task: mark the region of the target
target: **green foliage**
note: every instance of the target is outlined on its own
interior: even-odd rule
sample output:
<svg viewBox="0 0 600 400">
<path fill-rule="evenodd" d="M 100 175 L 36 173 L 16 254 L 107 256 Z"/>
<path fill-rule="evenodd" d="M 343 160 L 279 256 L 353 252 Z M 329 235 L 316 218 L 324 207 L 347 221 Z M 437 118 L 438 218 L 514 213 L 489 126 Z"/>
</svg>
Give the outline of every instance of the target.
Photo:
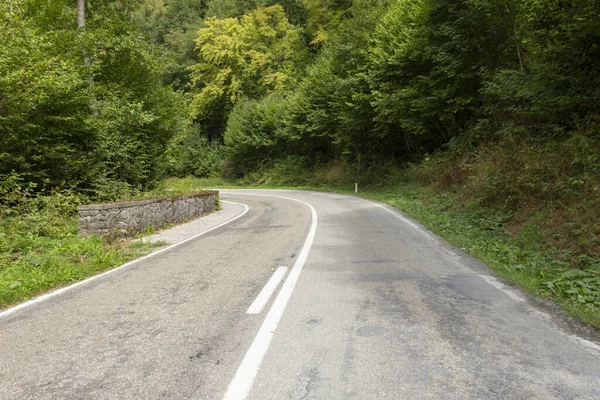
<svg viewBox="0 0 600 400">
<path fill-rule="evenodd" d="M 578 303 L 593 309 L 597 308 L 597 304 L 600 303 L 600 270 L 596 269 L 592 269 L 584 271 L 575 269 L 568 269 L 557 277 L 544 282 L 548 289 L 556 296 L 560 296 L 573 303 Z"/>
<path fill-rule="evenodd" d="M 198 62 L 194 40 L 198 30 L 203 24 L 203 20 L 208 6 L 205 1 L 191 0 L 144 0 L 134 14 L 134 21 L 139 25 L 141 30 L 150 41 L 158 46 L 161 73 L 164 84 L 171 84 L 176 90 L 184 91 L 190 82 L 188 67 Z"/>
<path fill-rule="evenodd" d="M 206 1 L 202 0 L 143 0 L 138 8 L 134 11 L 134 18 L 141 26 L 141 30 L 148 35 L 153 42 L 158 43 L 166 43 L 168 34 L 174 31 L 186 31 L 196 29 L 205 15 L 208 6 Z"/>
<path fill-rule="evenodd" d="M 302 0 L 210 0 L 208 4 L 207 16 L 221 19 L 226 18 L 239 17 L 243 15 L 259 8 L 272 6 L 278 4 L 283 8 L 288 19 L 292 24 L 297 25 L 304 24 L 307 17 L 307 13 Z"/>
<path fill-rule="evenodd" d="M 87 239 L 79 239 L 76 232 L 76 218 L 52 215 L 54 219 L 51 225 L 53 229 L 49 231 L 42 231 L 43 235 L 31 231 L 41 216 L 35 215 L 27 215 L 26 223 L 20 218 L 3 218 L 0 223 L 0 308 L 8 306 L 29 298 L 44 291 L 72 283 L 121 264 L 128 260 L 150 252 L 153 246 L 146 244 L 142 247 L 128 247 L 121 244 L 106 245 L 98 236 Z M 49 218 L 48 214 L 42 217 Z M 47 223 L 44 229 L 48 229 Z"/>
<path fill-rule="evenodd" d="M 375 119 L 382 135 L 404 135 L 406 151 L 430 151 L 465 131 L 481 104 L 479 92 L 488 71 L 504 63 L 507 56 L 505 48 L 508 40 L 508 17 L 502 1 L 453 1 L 405 0 L 394 4 L 376 30 L 369 54 L 369 78 L 373 93 L 373 105 L 377 114 Z"/>
<path fill-rule="evenodd" d="M 219 19 L 239 17 L 258 8 L 265 6 L 264 1 L 260 0 L 211 0 L 208 4 L 207 16 L 219 18 Z"/>
<path fill-rule="evenodd" d="M 293 78 L 303 58 L 303 49 L 300 30 L 289 23 L 282 7 L 276 4 L 275 6 L 258 9 L 251 13 L 244 15 L 241 19 L 233 18 L 220 19 L 210 18 L 206 20 L 206 27 L 198 32 L 197 46 L 202 60 L 191 68 L 192 83 L 199 88 L 194 94 L 191 106 L 191 116 L 207 126 L 209 137 L 219 137 L 226 115 L 236 101 L 242 97 L 257 98 L 273 92 L 281 91 L 293 82 Z"/>
<path fill-rule="evenodd" d="M 188 176 L 192 176 L 205 178 L 218 176 L 221 169 L 224 158 L 224 154 L 223 146 L 217 142 L 209 142 L 202 131 L 196 127 L 185 130 L 182 134 L 175 137 L 169 150 L 170 173 L 178 177 Z"/>
<path fill-rule="evenodd" d="M 81 65 L 75 60 L 63 58 L 56 54 L 62 49 L 54 41 L 54 36 L 39 29 L 32 20 L 24 17 L 27 2 L 11 1 L 0 4 L 0 40 L 3 44 L 0 49 L 0 174 L 15 172 L 40 187 L 63 184 L 76 185 L 91 179 L 87 157 L 96 142 L 96 134 L 89 126 L 89 106 L 91 97 Z"/>
<path fill-rule="evenodd" d="M 520 69 L 500 68 L 485 86 L 483 93 L 486 97 L 485 109 L 492 124 L 502 135 L 502 127 L 516 125 L 523 128 L 528 135 L 551 139 L 568 136 L 570 131 L 585 132 L 586 136 L 597 137 L 598 102 L 600 98 L 600 68 L 596 61 L 600 55 L 600 50 L 597 43 L 600 39 L 600 23 L 597 18 L 600 8 L 598 2 L 590 0 L 558 2 L 550 1 L 523 1 L 518 9 L 519 15 L 514 25 L 519 34 L 518 41 L 519 59 L 522 65 Z M 476 132 L 480 137 L 482 132 Z"/>
<path fill-rule="evenodd" d="M 382 143 L 381 138 L 373 128 L 374 113 L 371 104 L 371 91 L 363 69 L 372 32 L 386 3 L 375 0 L 355 1 L 352 7 L 345 10 L 346 19 L 340 22 L 335 30 L 330 31 L 327 47 L 308 69 L 306 74 L 298 85 L 289 96 L 287 117 L 285 121 L 290 136 L 297 141 L 296 151 L 303 155 L 325 161 L 335 158 L 350 161 L 366 160 L 373 161 L 380 156 L 381 148 L 389 147 L 390 142 Z"/>
<path fill-rule="evenodd" d="M 57 187 L 76 188 L 89 191 L 105 184 L 107 180 L 123 182 L 127 185 L 142 186 L 150 184 L 161 175 L 165 148 L 173 134 L 184 125 L 186 117 L 182 98 L 161 85 L 155 56 L 130 23 L 125 7 L 130 3 L 121 1 L 121 8 L 110 2 L 95 2 L 89 7 L 86 30 L 79 32 L 75 22 L 74 3 L 30 0 L 11 0 L 0 4 L 0 39 L 3 43 L 0 56 L 0 174 L 16 173 L 26 181 L 34 184 L 37 191 L 48 191 Z"/>
<path fill-rule="evenodd" d="M 72 190 L 53 191 L 45 195 L 32 193 L 32 183 L 27 184 L 14 173 L 7 176 L 0 176 L 0 236 L 0 309 L 14 304 L 49 290 L 75 282 L 122 264 L 129 260 L 146 254 L 164 243 L 134 243 L 123 241 L 115 241 L 108 243 L 96 236 L 88 238 L 80 238 L 77 231 L 78 221 L 77 206 L 90 203 L 90 198 Z M 109 200 L 122 200 L 132 197 L 132 193 L 127 191 L 122 198 L 117 195 Z M 195 192 L 187 186 L 185 193 Z M 102 195 L 109 196 L 109 190 Z"/>
<path fill-rule="evenodd" d="M 317 45 L 322 45 L 330 42 L 331 37 L 342 22 L 348 10 L 353 4 L 353 0 L 301 0 L 306 12 L 306 28 L 312 38 L 312 44 Z M 362 16 L 367 18 L 367 15 Z"/>
<path fill-rule="evenodd" d="M 262 165 L 268 163 L 276 157 L 282 155 L 286 145 L 285 133 L 281 128 L 281 122 L 286 103 L 283 98 L 273 95 L 259 101 L 247 99 L 242 100 L 237 103 L 229 117 L 224 137 L 224 141 L 229 159 L 233 164 L 233 171 L 235 175 L 240 175 L 258 168 Z"/>
<path fill-rule="evenodd" d="M 522 244 L 527 245 L 531 238 L 538 238 L 534 248 L 548 250 L 555 248 L 571 253 L 565 256 L 577 267 L 586 268 L 587 264 L 576 261 L 580 256 L 600 258 L 600 227 L 597 223 L 600 204 L 599 180 L 600 172 L 600 141 L 581 134 L 561 140 L 545 141 L 530 138 L 522 127 L 511 132 L 505 129 L 503 139 L 467 151 L 455 149 L 430 156 L 422 163 L 414 167 L 415 179 L 424 184 L 455 192 L 462 199 L 492 210 L 508 213 L 512 216 L 508 226 Z"/>
<path fill-rule="evenodd" d="M 458 1 L 402 0 L 390 3 L 362 0 L 347 6 L 305 2 L 308 30 L 314 34 L 319 20 L 329 20 L 320 53 L 286 97 L 278 141 L 264 139 L 254 161 L 245 167 L 259 170 L 254 180 L 263 181 L 279 159 L 299 155 L 308 167 L 336 162 L 353 165 L 359 176 L 388 160 L 418 163 L 414 170 L 420 182 L 455 192 L 464 200 L 512 216 L 508 223 L 522 245 L 530 238 L 538 237 L 538 249 L 556 247 L 571 252 L 570 264 L 586 269 L 586 264 L 575 261 L 582 257 L 598 258 L 600 251 L 598 219 L 600 185 L 598 93 L 600 74 L 597 61 L 600 5 L 596 1 L 464 0 Z M 233 148 L 236 140 L 229 140 L 226 147 Z M 538 236 L 531 234 L 533 228 L 542 231 Z M 236 121 L 241 130 L 251 129 Z M 327 18 L 329 11 L 340 17 Z M 539 217 L 541 208 L 547 217 Z M 260 115 L 255 110 L 246 115 Z"/>
<path fill-rule="evenodd" d="M 331 157 L 335 152 L 334 145 L 334 136 L 337 130 L 337 120 L 331 104 L 335 97 L 339 79 L 334 75 L 332 59 L 322 58 L 308 69 L 306 76 L 289 97 L 289 103 L 285 123 L 290 133 L 290 137 L 300 142 L 298 146 L 302 154 L 311 154 L 323 157 Z"/>
</svg>

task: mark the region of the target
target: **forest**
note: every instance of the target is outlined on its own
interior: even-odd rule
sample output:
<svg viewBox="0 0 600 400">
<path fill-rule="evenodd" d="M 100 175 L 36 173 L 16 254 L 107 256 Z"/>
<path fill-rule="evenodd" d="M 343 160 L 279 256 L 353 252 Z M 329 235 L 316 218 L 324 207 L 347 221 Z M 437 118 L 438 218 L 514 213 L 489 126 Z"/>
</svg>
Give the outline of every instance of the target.
<svg viewBox="0 0 600 400">
<path fill-rule="evenodd" d="M 314 187 L 338 187 L 356 183 L 375 191 L 420 187 L 426 204 L 439 196 L 452 198 L 452 209 L 464 210 L 513 236 L 520 247 L 552 253 L 552 259 L 569 267 L 565 279 L 553 281 L 540 277 L 548 290 L 570 291 L 575 303 L 600 307 L 600 209 L 600 3 L 596 0 L 3 0 L 0 7 L 0 225 L 25 212 L 36 214 L 50 203 L 59 211 L 84 202 L 126 199 L 158 187 L 168 177 L 217 178 L 229 182 Z M 0 247 L 19 261 L 24 251 L 0 233 Z M 53 229 L 41 229 L 35 235 L 52 235 Z"/>
</svg>

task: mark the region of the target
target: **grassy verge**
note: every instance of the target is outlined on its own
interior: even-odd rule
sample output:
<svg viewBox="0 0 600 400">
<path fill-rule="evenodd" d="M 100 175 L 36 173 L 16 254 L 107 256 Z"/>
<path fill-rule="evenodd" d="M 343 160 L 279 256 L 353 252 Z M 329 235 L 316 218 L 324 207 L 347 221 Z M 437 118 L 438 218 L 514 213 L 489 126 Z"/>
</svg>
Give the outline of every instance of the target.
<svg viewBox="0 0 600 400">
<path fill-rule="evenodd" d="M 450 192 L 445 192 L 413 183 L 396 183 L 386 187 L 370 187 L 362 188 L 359 194 L 364 197 L 383 202 L 394 206 L 422 223 L 431 230 L 458 247 L 484 262 L 499 275 L 534 295 L 549 299 L 560 305 L 566 312 L 577 317 L 587 325 L 600 329 L 600 260 L 593 262 L 585 269 L 574 268 L 575 260 L 572 264 L 560 249 L 538 250 L 535 235 L 516 237 L 505 228 L 510 216 L 483 208 L 474 203 L 466 203 Z M 263 179 L 260 184 L 250 186 L 256 188 L 290 188 L 353 194 L 353 185 L 292 186 L 288 184 L 280 185 L 272 181 L 266 184 Z M 174 183 L 195 187 L 249 187 L 249 181 L 236 182 L 217 180 L 188 179 L 171 181 Z"/>
<path fill-rule="evenodd" d="M 76 193 L 67 191 L 44 196 L 29 197 L 25 195 L 15 196 L 11 207 L 0 206 L 0 310 L 50 290 L 70 284 L 118 266 L 128 261 L 147 254 L 165 243 L 146 243 L 122 238 L 108 241 L 96 236 L 81 239 L 78 234 L 78 217 L 76 206 L 89 202 L 88 198 Z M 154 191 L 141 194 L 136 197 L 147 197 L 199 192 L 182 180 L 175 182 L 166 182 Z M 153 229 L 148 229 L 147 234 L 153 233 Z"/>
<path fill-rule="evenodd" d="M 75 220 L 75 229 L 64 232 L 57 236 L 51 237 L 44 237 L 33 234 L 21 235 L 12 235 L 2 232 L 0 239 L 2 243 L 2 257 L 8 256 L 0 267 L 0 308 L 7 307 L 49 290 L 70 284 L 107 270 L 114 268 L 130 260 L 149 253 L 152 249 L 162 244 L 157 244 L 123 241 L 118 241 L 108 244 L 98 237 L 94 237 L 83 239 L 77 236 Z"/>
</svg>

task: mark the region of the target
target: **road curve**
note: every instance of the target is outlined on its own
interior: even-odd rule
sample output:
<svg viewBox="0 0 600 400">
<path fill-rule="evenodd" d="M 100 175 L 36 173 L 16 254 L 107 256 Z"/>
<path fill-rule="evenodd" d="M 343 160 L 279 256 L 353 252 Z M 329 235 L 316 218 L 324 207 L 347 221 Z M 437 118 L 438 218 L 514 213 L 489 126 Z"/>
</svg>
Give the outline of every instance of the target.
<svg viewBox="0 0 600 400">
<path fill-rule="evenodd" d="M 0 318 L 0 399 L 327 399 L 600 399 L 600 337 L 556 313 L 554 308 L 501 284 L 489 269 L 389 207 L 351 196 L 297 191 L 223 190 L 220 198 L 248 205 L 249 211 L 244 216 L 195 239 Z M 269 299 L 263 307 L 256 306 L 256 298 Z"/>
</svg>

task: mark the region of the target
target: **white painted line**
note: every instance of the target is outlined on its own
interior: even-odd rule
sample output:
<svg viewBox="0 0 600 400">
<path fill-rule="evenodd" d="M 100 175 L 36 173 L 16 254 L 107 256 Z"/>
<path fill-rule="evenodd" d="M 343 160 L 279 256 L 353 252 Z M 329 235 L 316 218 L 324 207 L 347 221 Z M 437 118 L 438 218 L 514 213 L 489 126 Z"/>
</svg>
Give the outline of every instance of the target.
<svg viewBox="0 0 600 400">
<path fill-rule="evenodd" d="M 280 266 L 282 267 L 278 267 L 272 276 L 262 290 L 248 309 L 246 313 L 249 314 L 258 314 L 262 311 L 264 307 L 271 297 L 273 293 L 287 272 L 288 268 L 284 266 Z"/>
<path fill-rule="evenodd" d="M 307 205 L 311 211 L 312 221 L 310 229 L 304 244 L 292 269 L 251 345 L 227 390 L 223 400 L 244 400 L 248 395 L 251 389 L 263 359 L 267 351 L 273 336 L 284 311 L 301 273 L 307 258 L 316 233 L 317 223 L 317 213 L 313 206 L 303 201 L 291 198 L 267 195 L 266 197 L 273 197 L 295 201 Z M 250 194 L 236 193 L 240 195 L 247 196 Z"/>
<path fill-rule="evenodd" d="M 39 303 L 43 302 L 51 298 L 105 276 L 122 269 L 129 267 L 142 261 L 146 260 L 197 238 L 236 220 L 242 217 L 249 211 L 249 207 L 244 204 L 226 201 L 221 202 L 240 205 L 244 207 L 244 211 L 235 217 L 220 224 L 167 247 L 163 248 L 152 253 L 124 264 L 118 267 L 105 272 L 56 290 L 25 302 L 1 312 L 0 313 L 0 318 L 7 316 L 17 311 L 33 305 Z"/>
<path fill-rule="evenodd" d="M 488 275 L 478 274 L 484 280 L 491 285 L 500 290 L 512 299 L 517 302 L 522 302 L 526 300 L 508 288 L 494 277 Z"/>
<path fill-rule="evenodd" d="M 557 330 L 569 340 L 585 349 L 590 354 L 596 357 L 600 357 L 600 345 L 589 340 L 580 337 L 566 332 L 560 328 Z M 525 302 L 526 300 L 510 289 L 495 278 L 488 275 L 477 274 L 490 284 L 504 292 L 507 295 L 517 302 Z M 547 322 L 551 322 L 553 316 L 530 305 L 526 305 L 527 312 L 528 312 Z"/>
<path fill-rule="evenodd" d="M 462 259 L 461 258 L 461 256 L 450 250 L 441 245 L 438 240 L 438 245 L 440 245 L 440 248 L 449 255 L 458 260 Z"/>
<path fill-rule="evenodd" d="M 390 213 L 415 229 L 426 236 L 429 240 L 433 240 L 433 241 L 437 240 L 436 238 L 416 224 L 411 221 L 407 218 L 402 215 L 397 211 L 391 209 L 383 205 L 373 201 L 363 198 L 363 200 L 376 206 L 381 208 Z"/>
<path fill-rule="evenodd" d="M 521 296 L 509 289 L 503 284 L 493 277 L 488 275 L 478 274 L 479 276 L 491 285 L 500 290 L 508 296 L 515 301 L 521 302 L 525 301 Z M 416 229 L 427 236 L 431 240 L 437 241 L 438 240 L 428 232 L 422 229 L 422 228 L 395 211 L 381 204 L 374 202 L 370 200 L 366 200 L 366 201 L 384 209 L 403 221 Z M 449 250 L 442 246 L 439 247 L 449 254 L 459 260 L 461 257 L 453 251 Z"/>
<path fill-rule="evenodd" d="M 278 302 L 284 289 L 282 289 L 254 341 L 236 374 L 234 381 L 232 381 L 226 394 L 223 400 L 243 400 L 247 397 L 263 357 L 267 350 L 271 337 L 266 334 L 269 328 L 265 326 L 270 317 L 274 312 L 275 306 L 282 307 Z M 250 353 L 257 344 L 256 344 L 262 331 L 261 339 L 268 342 L 261 344 L 265 347 L 263 355 L 259 354 L 258 349 L 254 349 L 253 357 L 260 357 L 253 376 L 249 377 L 250 382 L 244 392 L 239 387 L 236 392 L 232 387 L 236 383 L 240 386 L 243 379 L 241 370 L 245 363 L 249 364 Z M 568 334 L 561 330 L 558 330 L 570 340 L 578 344 L 587 350 L 591 354 L 600 358 L 600 344 L 598 344 L 573 334 Z M 494 277 L 488 275 L 478 274 L 480 277 L 493 286 L 501 290 L 511 298 L 517 302 L 526 302 L 524 298 L 503 284 Z M 432 240 L 437 240 L 419 226 L 393 210 L 381 204 L 363 198 L 362 200 L 366 201 L 384 209 L 413 227 L 427 236 Z M 316 213 L 314 209 L 310 204 L 294 199 L 285 197 L 256 194 L 251 194 L 240 192 L 230 192 L 227 194 L 250 196 L 255 196 L 272 197 L 292 200 L 300 202 L 308 205 L 313 213 L 313 220 L 316 230 Z M 538 310 L 531 306 L 527 306 L 528 311 L 545 320 L 552 320 L 550 315 Z M 299 260 L 297 262 L 289 276 L 285 285 L 289 282 Z M 444 250 L 453 254 L 460 260 L 461 256 L 442 247 Z M 277 325 L 276 323 L 271 332 L 272 335 Z M 250 375 L 251 371 L 246 370 L 245 373 Z M 310 236 L 310 232 L 305 245 L 305 248 Z M 291 192 L 291 190 L 284 190 Z"/>
<path fill-rule="evenodd" d="M 600 357 L 600 345 L 597 344 L 586 339 L 580 337 L 576 335 L 568 335 L 567 333 L 567 337 L 574 342 L 583 347 L 591 354 L 597 357 Z"/>
<path fill-rule="evenodd" d="M 494 277 L 489 275 L 478 274 L 481 278 L 494 287 L 500 290 L 513 300 L 519 303 L 527 301 L 515 291 L 512 290 Z M 589 353 L 597 357 L 600 357 L 600 345 L 588 340 L 575 335 L 565 333 L 563 330 L 560 330 L 568 339 L 584 348 Z M 389 208 L 375 202 L 369 200 L 365 200 L 389 212 L 415 228 L 433 240 L 437 240 L 433 236 L 423 229 L 406 218 Z M 550 321 L 552 317 L 548 314 L 537 309 L 531 306 L 527 306 L 528 311 L 546 321 Z M 443 247 L 441 248 L 458 259 L 462 258 L 459 255 Z"/>
</svg>

